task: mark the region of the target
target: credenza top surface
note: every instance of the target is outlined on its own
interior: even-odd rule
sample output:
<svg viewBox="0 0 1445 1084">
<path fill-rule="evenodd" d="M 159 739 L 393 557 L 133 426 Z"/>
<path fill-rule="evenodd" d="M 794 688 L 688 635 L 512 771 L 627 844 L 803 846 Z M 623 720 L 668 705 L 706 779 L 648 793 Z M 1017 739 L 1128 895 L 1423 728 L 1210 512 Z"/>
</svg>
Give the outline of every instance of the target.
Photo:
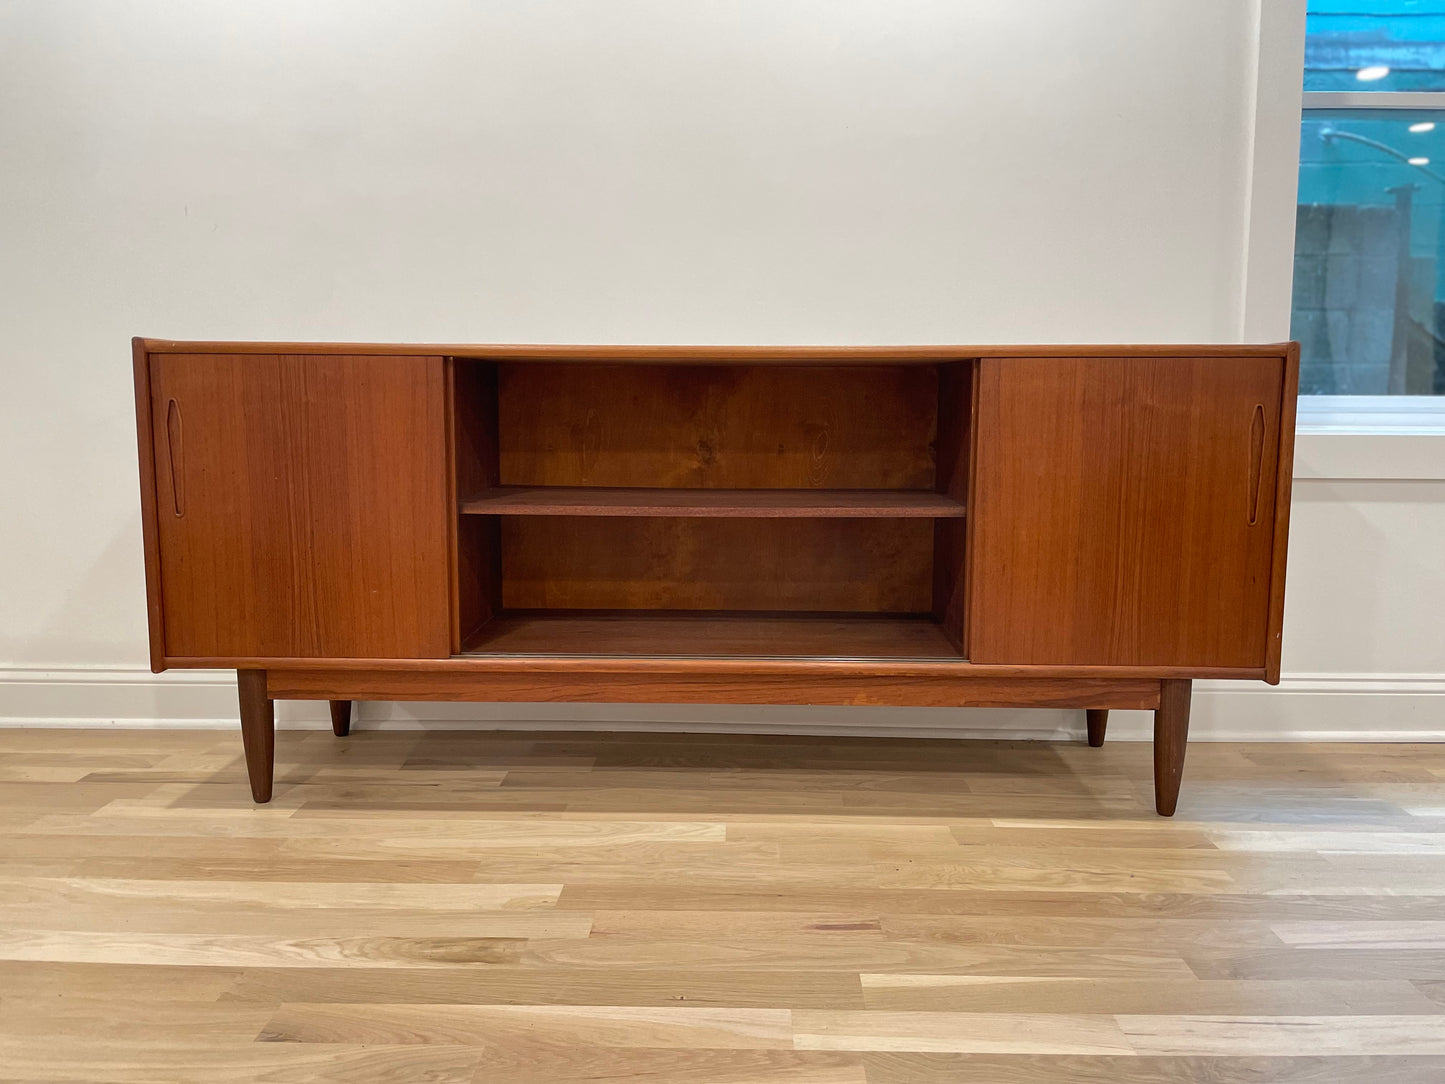
<svg viewBox="0 0 1445 1084">
<path fill-rule="evenodd" d="M 446 356 L 515 361 L 559 362 L 720 363 L 826 363 L 922 364 L 987 357 L 1283 357 L 1290 349 L 1291 343 L 1257 344 L 1069 344 L 837 346 L 735 345 L 632 345 L 268 342 L 192 341 L 137 337 L 136 345 L 149 353 L 307 354 L 414 356 Z"/>
</svg>

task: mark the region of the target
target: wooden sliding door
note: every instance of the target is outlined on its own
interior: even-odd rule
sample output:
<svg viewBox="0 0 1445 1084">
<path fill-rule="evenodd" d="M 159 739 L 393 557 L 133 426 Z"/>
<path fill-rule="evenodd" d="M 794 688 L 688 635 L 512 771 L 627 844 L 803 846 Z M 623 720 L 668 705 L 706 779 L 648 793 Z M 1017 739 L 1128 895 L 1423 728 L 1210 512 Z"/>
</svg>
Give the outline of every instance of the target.
<svg viewBox="0 0 1445 1084">
<path fill-rule="evenodd" d="M 1092 357 L 983 359 L 980 372 L 971 566 L 970 659 L 978 663 L 1264 668 L 1272 634 L 1271 580 L 1276 537 L 1276 488 L 1287 358 L 1255 357 Z"/>
<path fill-rule="evenodd" d="M 156 353 L 149 358 L 164 654 L 168 659 L 204 658 L 230 662 L 271 658 L 443 658 L 449 654 L 447 454 L 443 360 L 439 357 Z"/>
</svg>

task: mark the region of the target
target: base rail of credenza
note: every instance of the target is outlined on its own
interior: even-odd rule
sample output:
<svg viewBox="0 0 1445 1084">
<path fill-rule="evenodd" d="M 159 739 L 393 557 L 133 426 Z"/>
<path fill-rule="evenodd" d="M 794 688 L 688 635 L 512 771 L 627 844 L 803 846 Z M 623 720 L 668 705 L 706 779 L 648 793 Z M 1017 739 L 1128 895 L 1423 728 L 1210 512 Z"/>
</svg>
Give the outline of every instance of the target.
<svg viewBox="0 0 1445 1084">
<path fill-rule="evenodd" d="M 330 702 L 334 734 L 348 735 L 353 700 L 515 702 L 662 703 L 1085 708 L 1089 745 L 1102 745 L 1110 708 L 1154 710 L 1154 799 L 1158 814 L 1172 817 L 1177 805 L 1186 746 L 1192 683 L 1188 678 L 1122 677 L 1042 677 L 960 674 L 957 668 L 938 667 L 935 672 L 867 673 L 790 674 L 784 670 L 729 674 L 670 669 L 638 672 L 580 665 L 570 670 L 515 671 L 311 669 L 237 670 L 242 736 L 253 799 L 260 804 L 271 799 L 274 758 L 274 702 L 278 699 L 324 699 Z"/>
</svg>

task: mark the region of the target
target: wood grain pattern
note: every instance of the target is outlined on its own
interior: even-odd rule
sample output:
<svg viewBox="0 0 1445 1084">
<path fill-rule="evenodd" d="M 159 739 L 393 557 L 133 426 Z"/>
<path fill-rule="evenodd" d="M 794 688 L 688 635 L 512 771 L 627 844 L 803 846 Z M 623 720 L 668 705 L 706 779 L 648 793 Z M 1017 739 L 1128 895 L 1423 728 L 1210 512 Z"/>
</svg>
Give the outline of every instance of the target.
<svg viewBox="0 0 1445 1084">
<path fill-rule="evenodd" d="M 1145 679 L 1157 686 L 1157 679 L 1176 677 L 1201 678 L 1263 679 L 1264 668 L 974 664 L 968 662 L 814 658 L 766 659 L 711 656 L 704 658 L 673 659 L 662 657 L 609 657 L 590 660 L 587 668 L 613 672 L 663 673 L 740 678 L 758 674 L 787 675 L 798 680 L 825 681 L 843 672 L 882 677 L 936 676 L 939 669 L 964 677 L 1012 677 L 1086 679 Z M 505 656 L 465 654 L 442 660 L 382 659 L 359 660 L 298 658 L 255 660 L 258 669 L 263 661 L 270 670 L 283 671 L 301 670 L 359 674 L 418 673 L 452 674 L 547 673 L 559 678 L 575 669 L 575 660 L 549 655 Z M 222 660 L 196 658 L 181 660 L 179 668 L 219 669 L 226 665 Z"/>
<path fill-rule="evenodd" d="M 1047 1014 L 952 1013 L 803 1010 L 793 1013 L 793 1031 L 798 1048 L 859 1051 L 1002 1052 L 1025 1054 L 1092 1054 L 1135 1053 L 1119 1025 L 1109 1016 Z"/>
<path fill-rule="evenodd" d="M 944 494 L 918 490 L 841 490 L 629 488 L 546 486 L 498 486 L 477 493 L 461 501 L 462 513 L 483 515 L 666 516 L 708 518 L 963 518 L 965 511 L 963 503 Z"/>
<path fill-rule="evenodd" d="M 1285 362 L 1277 357 L 984 359 L 981 364 L 977 478 L 972 503 L 975 578 L 970 613 L 970 657 L 981 662 L 1266 665 Z M 1251 427 L 1261 410 L 1265 420 L 1258 507 L 1251 504 Z"/>
<path fill-rule="evenodd" d="M 732 364 L 764 362 L 842 364 L 910 363 L 924 365 L 983 357 L 1038 357 L 1052 354 L 1085 357 L 1281 357 L 1290 344 L 1088 344 L 1067 346 L 987 345 L 801 346 L 742 345 L 429 344 L 317 343 L 230 341 L 186 341 L 143 337 L 139 339 L 149 353 L 372 354 L 391 356 L 440 355 L 517 362 L 605 362 L 650 364 L 672 362 Z"/>
<path fill-rule="evenodd" d="M 498 1005 L 346 1005 L 286 1004 L 270 1019 L 260 1037 L 264 1041 L 347 1043 L 385 1042 L 389 1044 L 424 1043 L 490 1045 L 574 1043 L 590 1046 L 653 1049 L 794 1049 L 790 1010 L 770 1008 L 534 1006 Z"/>
<path fill-rule="evenodd" d="M 962 676 L 934 663 L 937 673 L 892 677 L 851 674 L 857 663 L 842 663 L 843 670 L 823 681 L 761 671 L 730 678 L 720 675 L 645 673 L 635 665 L 617 671 L 580 660 L 571 660 L 565 675 L 522 670 L 472 674 L 461 670 L 369 672 L 300 669 L 268 671 L 268 691 L 274 699 L 339 699 L 344 694 L 355 699 L 633 703 L 697 703 L 1015 707 L 1081 707 L 1103 702 L 1119 708 L 1154 708 L 1159 702 L 1159 681 L 1142 678 L 1049 678 Z"/>
<path fill-rule="evenodd" d="M 151 358 L 152 421 L 157 455 L 154 471 L 164 509 L 172 504 L 164 427 L 168 402 L 179 402 L 184 420 L 186 495 L 184 516 L 165 511 L 158 519 L 166 656 L 247 659 L 274 657 L 362 657 L 445 658 L 450 652 L 442 363 L 440 358 L 165 355 Z"/>
<path fill-rule="evenodd" d="M 785 736 L 377 731 L 361 746 L 337 742 L 324 730 L 276 734 L 280 772 L 272 805 L 254 808 L 234 740 L 211 731 L 0 730 L 0 978 L 0 1076 L 27 1081 L 452 1081 L 473 1084 L 587 1084 L 684 1080 L 697 1084 L 1119 1084 L 1437 1083 L 1445 1074 L 1445 884 L 1439 872 L 1445 808 L 1445 746 L 1201 744 L 1191 751 L 1191 799 L 1171 822 L 1152 815 L 1150 746 Z"/>
<path fill-rule="evenodd" d="M 270 802 L 273 788 L 274 738 L 274 704 L 267 694 L 267 674 L 259 670 L 239 670 L 237 674 L 240 722 L 249 780 L 253 798 L 258 803 Z"/>
<path fill-rule="evenodd" d="M 1153 742 L 1155 770 L 1156 810 L 1161 816 L 1174 816 L 1177 804 L 1186 750 L 1191 703 L 1192 681 L 1173 679 L 1161 681 L 1159 706 L 1155 709 Z"/>
<path fill-rule="evenodd" d="M 508 517 L 501 524 L 503 606 L 510 609 L 671 609 L 845 611 L 924 613 L 931 607 L 933 530 L 931 521 L 912 519 L 729 519 Z"/>
<path fill-rule="evenodd" d="M 731 367 L 513 364 L 499 365 L 500 480 L 503 485 L 611 486 L 615 487 L 933 489 L 935 474 L 933 445 L 937 410 L 937 371 L 931 366 L 808 367 L 740 365 Z"/>
<path fill-rule="evenodd" d="M 959 659 L 957 650 L 938 624 L 928 617 L 881 617 L 869 614 L 808 615 L 673 611 L 532 611 L 508 611 L 489 623 L 465 647 L 471 653 L 536 655 L 541 654 L 612 656 L 696 656 L 771 657 Z"/>
<path fill-rule="evenodd" d="M 816 658 L 738 658 L 723 656 L 681 659 L 638 656 L 589 659 L 586 669 L 601 672 L 746 678 L 760 675 L 789 677 L 799 682 L 822 683 L 847 672 L 862 677 L 905 678 L 942 676 L 1144 680 L 1157 689 L 1157 678 L 1184 678 L 1262 679 L 1265 671 L 1261 668 L 974 664 L 964 661 L 934 661 Z M 338 683 L 347 674 L 425 673 L 479 676 L 508 673 L 547 674 L 560 681 L 577 667 L 574 659 L 549 655 L 502 656 L 467 654 L 441 660 L 383 659 L 356 660 L 299 658 L 258 660 L 274 671 L 333 672 Z M 220 660 L 198 658 L 181 660 L 185 668 L 217 668 L 226 665 Z M 844 619 L 848 614 L 827 615 Z"/>
</svg>

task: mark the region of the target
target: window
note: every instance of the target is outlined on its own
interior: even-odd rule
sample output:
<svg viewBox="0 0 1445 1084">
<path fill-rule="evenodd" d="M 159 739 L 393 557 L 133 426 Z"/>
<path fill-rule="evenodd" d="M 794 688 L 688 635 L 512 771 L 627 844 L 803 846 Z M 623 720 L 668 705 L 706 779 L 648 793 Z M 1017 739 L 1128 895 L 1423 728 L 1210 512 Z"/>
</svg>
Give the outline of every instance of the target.
<svg viewBox="0 0 1445 1084">
<path fill-rule="evenodd" d="M 1301 393 L 1317 395 L 1445 395 L 1445 116 L 1445 0 L 1310 0 L 1306 31 L 1305 88 L 1295 252 L 1292 335 L 1301 341 Z"/>
</svg>

